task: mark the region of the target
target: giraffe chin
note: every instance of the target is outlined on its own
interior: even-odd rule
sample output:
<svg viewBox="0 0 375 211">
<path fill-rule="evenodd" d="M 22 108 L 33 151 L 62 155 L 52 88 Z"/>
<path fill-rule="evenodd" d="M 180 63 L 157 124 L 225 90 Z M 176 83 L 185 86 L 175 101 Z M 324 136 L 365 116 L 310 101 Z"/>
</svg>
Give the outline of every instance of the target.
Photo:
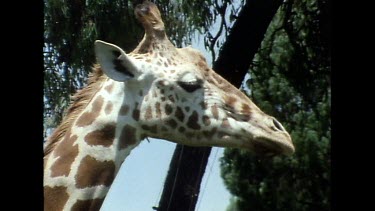
<svg viewBox="0 0 375 211">
<path fill-rule="evenodd" d="M 228 147 L 228 142 L 235 141 L 240 145 L 233 145 L 229 147 L 231 147 L 249 150 L 251 152 L 258 156 L 263 157 L 271 157 L 283 155 L 289 156 L 293 154 L 295 150 L 293 146 L 287 143 L 281 141 L 269 140 L 271 139 L 257 137 L 256 139 L 252 138 L 248 138 L 236 136 L 229 135 L 224 135 L 218 136 L 216 140 L 214 145 L 220 147 L 220 146 L 224 147 Z M 184 143 L 192 146 L 200 146 L 199 144 L 189 143 Z M 213 143 L 212 140 L 208 142 Z"/>
<path fill-rule="evenodd" d="M 290 145 L 282 143 L 284 142 L 280 142 L 274 143 L 276 142 L 265 139 L 261 139 L 257 140 L 252 140 L 251 143 L 251 151 L 253 151 L 256 155 L 261 156 L 268 157 L 272 157 L 280 155 L 285 155 L 289 156 L 293 154 L 294 153 L 294 149 L 295 148 Z"/>
</svg>

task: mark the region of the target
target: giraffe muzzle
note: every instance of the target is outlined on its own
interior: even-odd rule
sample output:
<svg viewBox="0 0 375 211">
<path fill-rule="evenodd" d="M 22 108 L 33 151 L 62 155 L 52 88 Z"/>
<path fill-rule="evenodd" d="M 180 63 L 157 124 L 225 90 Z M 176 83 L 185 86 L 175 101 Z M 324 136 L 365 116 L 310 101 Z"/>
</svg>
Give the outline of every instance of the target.
<svg viewBox="0 0 375 211">
<path fill-rule="evenodd" d="M 250 123 L 253 127 L 252 132 L 253 137 L 251 141 L 250 147 L 252 151 L 256 154 L 265 156 L 270 157 L 268 156 L 283 155 L 292 155 L 295 150 L 291 137 L 279 121 L 273 117 L 267 115 L 266 117 L 261 117 L 263 121 L 255 121 Z"/>
</svg>

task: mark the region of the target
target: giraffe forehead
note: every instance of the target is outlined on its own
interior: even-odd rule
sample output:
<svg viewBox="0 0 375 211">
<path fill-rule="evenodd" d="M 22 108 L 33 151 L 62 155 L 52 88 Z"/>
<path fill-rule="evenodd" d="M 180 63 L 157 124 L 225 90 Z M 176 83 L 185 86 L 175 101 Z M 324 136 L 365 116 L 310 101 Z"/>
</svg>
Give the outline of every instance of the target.
<svg viewBox="0 0 375 211">
<path fill-rule="evenodd" d="M 136 62 L 138 66 L 144 73 L 153 75 L 157 78 L 166 78 L 170 79 L 174 81 L 178 80 L 184 76 L 184 79 L 192 81 L 196 78 L 203 78 L 202 69 L 198 64 L 198 62 L 194 64 L 178 57 L 173 60 L 171 60 L 175 57 L 170 58 L 166 57 L 149 58 L 147 55 L 142 57 L 134 57 Z"/>
<path fill-rule="evenodd" d="M 140 54 L 132 53 L 128 55 L 134 58 L 143 61 L 147 63 L 151 63 L 155 64 L 159 66 L 168 67 L 175 67 L 187 65 L 193 65 L 199 68 L 207 68 L 206 59 L 200 51 L 190 47 L 183 48 L 179 48 L 164 50 L 154 49 L 150 52 L 144 54 Z"/>
</svg>

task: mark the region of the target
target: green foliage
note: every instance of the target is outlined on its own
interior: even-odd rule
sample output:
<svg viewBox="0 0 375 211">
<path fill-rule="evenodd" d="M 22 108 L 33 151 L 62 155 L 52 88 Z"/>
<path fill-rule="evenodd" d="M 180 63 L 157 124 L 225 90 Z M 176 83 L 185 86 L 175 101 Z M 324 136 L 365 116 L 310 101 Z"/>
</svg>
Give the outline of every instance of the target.
<svg viewBox="0 0 375 211">
<path fill-rule="evenodd" d="M 251 97 L 260 108 L 279 119 L 290 133 L 296 148 L 296 153 L 291 157 L 264 158 L 255 156 L 250 153 L 236 149 L 226 149 L 225 154 L 221 161 L 222 171 L 222 176 L 229 191 L 237 197 L 237 205 L 240 210 L 330 210 L 330 143 L 331 137 L 330 114 L 331 105 L 330 80 L 330 62 L 329 47 L 324 36 L 325 31 L 320 24 L 327 17 L 320 14 L 327 2 L 310 0 L 308 1 L 285 1 L 270 25 L 260 50 L 254 59 L 250 71 L 251 79 L 246 82 L 251 89 Z"/>
<path fill-rule="evenodd" d="M 228 208 L 227 206 L 226 211 L 240 211 L 238 207 L 238 199 L 236 197 L 232 197 L 228 200 L 230 200 L 229 203 Z"/>
</svg>

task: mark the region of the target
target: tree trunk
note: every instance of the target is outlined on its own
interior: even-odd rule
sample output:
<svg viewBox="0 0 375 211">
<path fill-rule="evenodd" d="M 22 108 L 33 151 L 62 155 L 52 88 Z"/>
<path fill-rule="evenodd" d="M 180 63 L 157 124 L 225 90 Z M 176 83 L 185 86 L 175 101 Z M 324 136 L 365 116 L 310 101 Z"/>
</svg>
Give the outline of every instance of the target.
<svg viewBox="0 0 375 211">
<path fill-rule="evenodd" d="M 259 47 L 266 31 L 271 21 L 282 2 L 281 0 L 249 0 L 242 9 L 230 33 L 220 51 L 218 59 L 214 63 L 213 68 L 216 72 L 225 78 L 236 87 L 240 86 L 253 58 Z M 179 211 L 190 211 L 195 210 L 196 203 L 200 192 L 200 184 L 205 171 L 209 155 L 211 151 L 211 147 L 192 147 L 177 145 L 171 161 L 160 202 L 157 210 L 166 211 L 178 210 Z"/>
</svg>

